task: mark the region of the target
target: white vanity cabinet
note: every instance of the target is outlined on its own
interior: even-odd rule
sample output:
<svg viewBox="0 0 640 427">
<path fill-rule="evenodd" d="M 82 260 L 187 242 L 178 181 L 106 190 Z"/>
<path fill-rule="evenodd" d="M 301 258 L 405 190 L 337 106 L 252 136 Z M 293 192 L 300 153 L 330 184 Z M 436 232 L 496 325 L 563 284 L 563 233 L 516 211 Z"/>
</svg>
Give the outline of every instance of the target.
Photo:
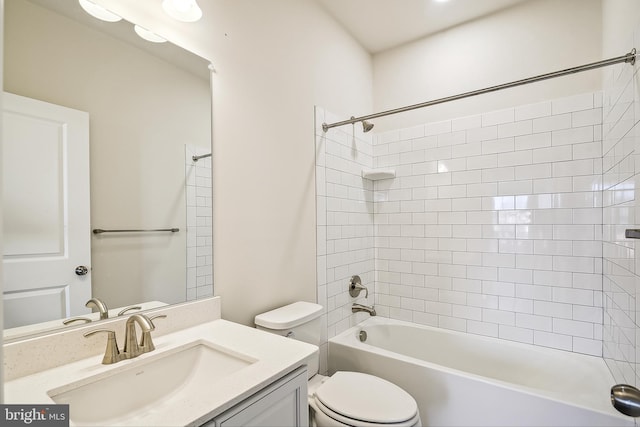
<svg viewBox="0 0 640 427">
<path fill-rule="evenodd" d="M 231 408 L 202 425 L 202 427 L 267 426 L 297 426 L 308 427 L 307 372 L 306 365 L 288 374 Z"/>
<path fill-rule="evenodd" d="M 88 326 L 3 345 L 5 375 L 4 404 L 39 404 L 48 405 L 65 402 L 70 404 L 70 422 L 74 425 L 127 426 L 208 426 L 308 426 L 307 368 L 304 361 L 317 357 L 318 347 L 221 319 L 215 319 L 159 336 L 155 340 L 155 350 L 135 358 L 108 365 L 101 364 L 105 345 L 104 338 L 89 346 L 83 334 L 96 326 Z M 190 314 L 198 302 L 161 311 L 177 321 Z M 127 319 L 103 320 L 108 329 L 123 330 Z M 74 361 L 69 354 L 83 356 Z M 116 394 L 108 392 L 114 387 L 119 390 Z M 211 312 L 209 305 L 203 303 L 202 307 Z M 63 365 L 53 365 L 62 360 Z"/>
</svg>

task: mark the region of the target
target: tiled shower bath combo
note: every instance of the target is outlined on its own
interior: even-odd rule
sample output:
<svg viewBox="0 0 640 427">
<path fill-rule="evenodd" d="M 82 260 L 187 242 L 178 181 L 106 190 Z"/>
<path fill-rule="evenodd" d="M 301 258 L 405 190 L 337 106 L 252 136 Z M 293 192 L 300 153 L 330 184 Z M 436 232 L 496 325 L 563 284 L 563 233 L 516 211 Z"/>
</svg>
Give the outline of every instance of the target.
<svg viewBox="0 0 640 427">
<path fill-rule="evenodd" d="M 374 305 L 379 316 L 605 358 L 617 381 L 636 385 L 635 362 L 635 275 L 634 242 L 624 238 L 624 230 L 635 224 L 635 150 L 638 140 L 640 116 L 637 67 L 619 65 L 606 70 L 606 90 L 557 99 L 376 134 L 362 132 L 359 126 L 322 130 L 321 124 L 340 118 L 316 107 L 316 174 L 317 188 L 318 302 L 327 307 L 327 338 L 332 338 L 370 316 L 362 313 L 352 314 L 347 285 L 351 276 L 358 273 L 369 290 L 368 301 L 359 296 L 356 302 Z M 363 171 L 394 171 L 394 178 L 363 179 Z"/>
</svg>

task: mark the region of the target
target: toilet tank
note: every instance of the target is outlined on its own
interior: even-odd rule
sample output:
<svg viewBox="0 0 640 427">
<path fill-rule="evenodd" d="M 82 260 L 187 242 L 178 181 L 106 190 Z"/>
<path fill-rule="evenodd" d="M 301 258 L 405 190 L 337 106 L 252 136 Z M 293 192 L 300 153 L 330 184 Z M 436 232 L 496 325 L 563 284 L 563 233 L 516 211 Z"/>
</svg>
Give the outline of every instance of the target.
<svg viewBox="0 0 640 427">
<path fill-rule="evenodd" d="M 299 301 L 255 316 L 254 321 L 256 328 L 262 330 L 291 338 L 318 346 L 320 345 L 321 333 L 321 324 L 322 306 L 314 303 Z M 306 363 L 308 367 L 309 376 L 315 375 L 318 371 L 319 365 L 319 354 L 317 351 Z"/>
</svg>

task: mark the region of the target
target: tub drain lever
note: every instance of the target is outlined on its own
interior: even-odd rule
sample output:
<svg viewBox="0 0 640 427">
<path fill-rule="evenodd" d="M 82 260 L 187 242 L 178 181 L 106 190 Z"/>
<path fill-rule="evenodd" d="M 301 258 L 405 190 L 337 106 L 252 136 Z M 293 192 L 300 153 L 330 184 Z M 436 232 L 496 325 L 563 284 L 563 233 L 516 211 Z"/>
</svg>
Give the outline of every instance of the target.
<svg viewBox="0 0 640 427">
<path fill-rule="evenodd" d="M 622 384 L 617 384 L 611 388 L 611 402 L 615 409 L 624 414 L 633 417 L 640 417 L 640 390 L 630 385 Z"/>
</svg>

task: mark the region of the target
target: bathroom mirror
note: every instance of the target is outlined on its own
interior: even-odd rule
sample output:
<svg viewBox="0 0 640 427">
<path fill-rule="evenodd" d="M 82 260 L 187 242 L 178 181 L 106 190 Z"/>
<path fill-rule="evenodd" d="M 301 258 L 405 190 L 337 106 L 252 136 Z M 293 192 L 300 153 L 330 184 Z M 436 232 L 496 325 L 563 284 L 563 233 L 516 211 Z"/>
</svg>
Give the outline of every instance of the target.
<svg viewBox="0 0 640 427">
<path fill-rule="evenodd" d="M 83 305 L 87 297 L 99 298 L 113 309 L 137 306 L 152 308 L 159 305 L 180 303 L 213 295 L 211 216 L 211 159 L 206 157 L 195 161 L 191 157 L 211 154 L 211 102 L 209 62 L 170 43 L 153 43 L 139 38 L 130 22 L 103 22 L 85 13 L 76 0 L 4 0 L 4 91 L 39 102 L 85 112 L 89 122 L 90 229 L 119 230 L 145 230 L 141 232 L 90 233 L 90 294 L 86 294 L 79 305 L 54 294 L 54 303 L 63 307 L 63 317 L 86 316 L 91 311 Z M 32 325 L 5 323 L 12 331 L 5 330 L 5 340 L 64 327 L 60 318 L 45 318 Z M 15 159 L 18 169 L 30 179 L 40 170 L 38 160 L 42 154 L 36 149 L 32 157 Z M 5 186 L 10 192 L 28 194 L 33 190 L 27 179 L 5 178 Z M 41 313 L 47 310 L 48 304 L 38 307 L 25 300 L 19 310 Z M 12 297 L 12 287 L 5 286 L 5 301 Z M 65 158 L 59 162 L 73 168 L 73 162 Z M 12 229 L 5 221 L 5 240 Z M 175 230 L 162 232 L 148 231 L 158 229 Z"/>
</svg>

